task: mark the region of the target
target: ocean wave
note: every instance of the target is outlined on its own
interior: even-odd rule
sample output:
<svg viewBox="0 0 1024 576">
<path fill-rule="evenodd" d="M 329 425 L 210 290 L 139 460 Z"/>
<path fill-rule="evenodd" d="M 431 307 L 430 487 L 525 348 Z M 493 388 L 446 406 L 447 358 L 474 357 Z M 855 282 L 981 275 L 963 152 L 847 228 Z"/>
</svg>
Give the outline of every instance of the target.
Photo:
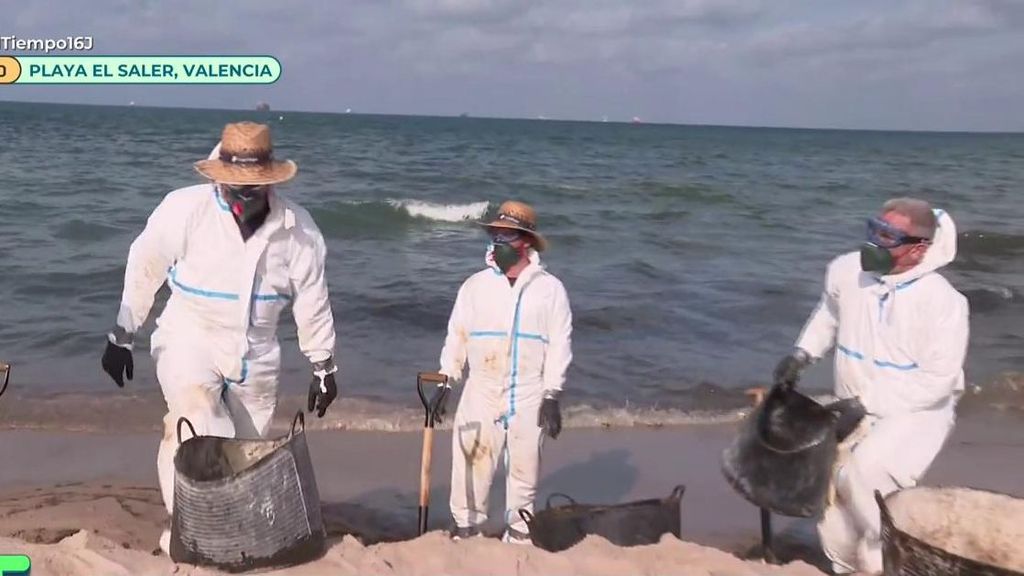
<svg viewBox="0 0 1024 576">
<path fill-rule="evenodd" d="M 481 219 L 486 213 L 489 206 L 489 201 L 482 201 L 465 204 L 438 204 L 417 200 L 387 200 L 388 204 L 406 213 L 412 217 L 444 222 L 456 222 Z"/>
<path fill-rule="evenodd" d="M 312 208 L 310 211 L 324 235 L 330 238 L 361 238 L 385 235 L 391 232 L 412 228 L 418 225 L 435 223 L 450 224 L 482 219 L 490 206 L 487 200 L 462 204 L 444 204 L 412 199 L 386 199 L 384 200 L 350 200 L 332 203 Z"/>
<path fill-rule="evenodd" d="M 1012 288 L 1001 286 L 994 286 L 961 290 L 967 299 L 972 313 L 980 313 L 991 312 L 1000 309 L 1009 304 L 1016 304 L 1021 302 Z"/>
<path fill-rule="evenodd" d="M 1 429 L 56 430 L 86 432 L 157 432 L 161 430 L 163 414 L 167 406 L 159 395 L 151 393 L 87 396 L 76 392 L 46 396 L 4 395 Z M 588 404 L 575 404 L 564 407 L 563 418 L 565 428 L 609 428 L 656 427 L 736 422 L 748 412 L 749 406 L 732 409 L 690 410 L 681 408 L 650 406 L 631 406 L 599 407 Z M 405 432 L 421 430 L 423 426 L 423 408 L 376 399 L 348 397 L 337 402 L 323 418 L 306 418 L 306 428 L 312 430 L 337 430 L 391 432 Z M 285 396 L 280 399 L 272 426 L 279 430 L 287 427 L 298 411 L 304 411 L 305 397 Z M 451 417 L 436 426 L 441 430 L 451 430 Z"/>
<path fill-rule="evenodd" d="M 983 231 L 970 231 L 961 233 L 958 244 L 958 250 L 975 254 L 983 254 L 992 256 L 1015 255 L 1024 254 L 1024 235 L 1002 233 Z"/>
</svg>

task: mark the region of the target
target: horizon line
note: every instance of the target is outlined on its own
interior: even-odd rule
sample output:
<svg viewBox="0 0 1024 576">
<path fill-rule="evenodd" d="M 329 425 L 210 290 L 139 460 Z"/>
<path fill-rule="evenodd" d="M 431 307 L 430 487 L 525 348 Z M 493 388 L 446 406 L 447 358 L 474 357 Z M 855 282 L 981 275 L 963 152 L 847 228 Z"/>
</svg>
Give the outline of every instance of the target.
<svg viewBox="0 0 1024 576">
<path fill-rule="evenodd" d="M 19 104 L 57 106 L 75 106 L 138 109 L 155 109 L 223 112 L 250 112 L 266 114 L 299 114 L 345 116 L 370 116 L 391 117 L 492 120 L 578 123 L 599 124 L 621 124 L 637 126 L 663 126 L 684 127 L 775 130 L 864 132 L 981 135 L 1024 135 L 1024 130 L 979 130 L 880 128 L 821 127 L 815 126 L 758 125 L 680 122 L 633 120 L 600 120 L 548 117 L 540 116 L 534 117 L 475 115 L 466 113 L 450 115 L 436 114 L 381 112 L 359 112 L 282 109 L 257 110 L 255 106 L 250 108 L 212 107 L 148 104 L 121 104 L 19 100 L 0 99 L 0 104 Z"/>
</svg>

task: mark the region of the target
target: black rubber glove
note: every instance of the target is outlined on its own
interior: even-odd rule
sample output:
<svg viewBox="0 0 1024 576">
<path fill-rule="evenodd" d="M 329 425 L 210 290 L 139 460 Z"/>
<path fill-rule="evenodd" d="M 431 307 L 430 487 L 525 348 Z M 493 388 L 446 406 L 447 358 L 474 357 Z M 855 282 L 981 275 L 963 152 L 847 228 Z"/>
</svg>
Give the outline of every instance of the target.
<svg viewBox="0 0 1024 576">
<path fill-rule="evenodd" d="M 439 424 L 446 413 L 447 398 L 450 392 L 451 388 L 447 381 L 444 383 L 438 384 L 428 403 L 428 409 L 433 418 L 433 424 Z"/>
<path fill-rule="evenodd" d="M 837 439 L 840 443 L 847 438 L 858 426 L 862 420 L 867 415 L 867 411 L 857 398 L 852 398 L 841 400 L 825 406 L 828 409 L 836 413 L 838 417 L 836 427 L 836 433 Z"/>
<path fill-rule="evenodd" d="M 538 426 L 542 428 L 547 435 L 553 439 L 556 439 L 560 433 L 562 426 L 562 422 L 558 396 L 550 393 L 546 395 L 541 404 L 538 416 Z"/>
<path fill-rule="evenodd" d="M 790 389 L 794 388 L 799 380 L 802 370 L 810 364 L 810 357 L 802 350 L 798 349 L 793 353 L 783 358 L 776 367 L 773 375 L 775 384 L 781 386 L 786 389 Z"/>
<path fill-rule="evenodd" d="M 309 386 L 307 409 L 310 412 L 316 411 L 318 417 L 323 417 L 328 407 L 337 398 L 337 387 L 334 375 L 337 369 L 333 367 L 329 370 L 318 369 L 314 371 L 314 377 Z"/>
<path fill-rule="evenodd" d="M 117 345 L 108 340 L 107 345 L 102 357 L 102 366 L 105 372 L 109 374 L 116 384 L 120 387 L 124 388 L 124 377 L 126 376 L 129 381 L 133 380 L 134 365 L 132 352 L 130 348 Z"/>
</svg>

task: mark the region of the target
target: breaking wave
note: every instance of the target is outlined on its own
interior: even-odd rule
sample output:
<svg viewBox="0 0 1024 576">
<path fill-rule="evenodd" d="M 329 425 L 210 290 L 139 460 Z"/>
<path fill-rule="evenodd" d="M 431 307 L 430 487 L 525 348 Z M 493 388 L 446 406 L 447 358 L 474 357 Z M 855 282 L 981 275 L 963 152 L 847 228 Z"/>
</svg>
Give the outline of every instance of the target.
<svg viewBox="0 0 1024 576">
<path fill-rule="evenodd" d="M 156 432 L 160 430 L 166 404 L 157 391 L 131 394 L 120 393 L 107 395 L 72 393 L 24 396 L 5 394 L 0 412 L 3 416 L 0 429 L 27 429 L 102 432 Z M 566 428 L 609 428 L 664 427 L 738 422 L 752 407 L 737 394 L 733 401 L 700 408 L 677 406 L 642 405 L 598 406 L 589 403 L 569 404 L 563 409 Z M 317 430 L 385 431 L 392 432 L 422 430 L 424 413 L 419 405 L 358 397 L 347 397 L 333 407 L 324 418 L 306 418 L 307 428 Z M 992 410 L 1024 413 L 1024 373 L 1006 372 L 984 384 L 970 384 L 960 403 L 960 410 L 974 412 Z M 273 425 L 280 430 L 286 429 L 297 411 L 304 410 L 305 396 L 290 395 L 280 398 Z M 816 400 L 823 403 L 831 400 L 827 395 L 813 394 Z M 448 417 L 437 428 L 450 429 L 452 420 Z"/>
<path fill-rule="evenodd" d="M 388 204 L 403 211 L 411 217 L 444 222 L 456 222 L 482 219 L 490 204 L 486 201 L 482 201 L 465 204 L 437 204 L 416 200 L 387 200 Z"/>
</svg>

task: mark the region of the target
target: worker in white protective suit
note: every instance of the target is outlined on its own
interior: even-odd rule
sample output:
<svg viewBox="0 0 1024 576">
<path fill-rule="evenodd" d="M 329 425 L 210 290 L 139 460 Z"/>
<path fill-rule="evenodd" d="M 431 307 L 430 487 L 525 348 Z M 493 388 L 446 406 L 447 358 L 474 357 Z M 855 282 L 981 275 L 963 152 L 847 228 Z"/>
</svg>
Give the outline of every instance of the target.
<svg viewBox="0 0 1024 576">
<path fill-rule="evenodd" d="M 269 126 L 248 122 L 228 124 L 209 159 L 195 163 L 195 170 L 213 182 L 171 191 L 156 208 L 129 250 L 120 309 L 101 364 L 119 387 L 133 378 L 132 340 L 148 317 L 157 291 L 166 280 L 172 292 L 150 341 L 158 380 L 168 407 L 157 463 L 161 492 L 169 515 L 173 510 L 177 419 L 184 416 L 194 424 L 197 434 L 257 439 L 266 435 L 276 406 L 280 357 L 276 332 L 280 313 L 290 303 L 297 327 L 299 346 L 313 366 L 307 409 L 321 417 L 337 395 L 334 359 L 335 331 L 325 274 L 325 242 L 310 214 L 272 188 L 292 178 L 298 169 L 294 162 L 273 159 Z M 167 553 L 171 533 L 166 529 L 160 539 L 160 547 Z"/>
<path fill-rule="evenodd" d="M 537 230 L 535 210 L 520 201 L 503 202 L 496 219 L 483 224 L 493 240 L 485 256 L 486 268 L 468 278 L 460 287 L 448 324 L 447 335 L 440 358 L 440 372 L 448 378 L 431 399 L 431 409 L 443 415 L 446 388 L 461 380 L 467 360 L 470 369 L 453 422 L 453 458 L 450 505 L 454 526 L 450 534 L 455 540 L 477 535 L 488 516 L 489 493 L 499 458 L 503 457 L 506 470 L 506 507 L 503 538 L 505 542 L 530 544 L 528 527 L 519 514 L 519 509 L 533 510 L 544 435 L 557 439 L 562 426 L 559 399 L 572 358 L 571 347 L 572 320 L 569 300 L 563 284 L 542 266 L 538 255 L 548 244 Z"/>
<path fill-rule="evenodd" d="M 884 496 L 917 483 L 933 462 L 954 427 L 956 404 L 964 388 L 963 366 L 968 344 L 968 301 L 937 271 L 956 257 L 957 231 L 948 213 L 933 209 L 923 200 L 900 198 L 885 203 L 879 216 L 868 221 L 868 237 L 860 251 L 836 257 L 828 266 L 823 294 L 797 341 L 795 351 L 780 362 L 775 372 L 776 382 L 793 386 L 804 368 L 835 347 L 835 394 L 841 399 L 857 399 L 866 414 L 841 453 L 833 481 L 834 496 L 817 525 L 822 544 L 837 574 L 857 572 L 879 574 L 882 570 L 880 512 L 873 493 L 877 490 Z"/>
</svg>

